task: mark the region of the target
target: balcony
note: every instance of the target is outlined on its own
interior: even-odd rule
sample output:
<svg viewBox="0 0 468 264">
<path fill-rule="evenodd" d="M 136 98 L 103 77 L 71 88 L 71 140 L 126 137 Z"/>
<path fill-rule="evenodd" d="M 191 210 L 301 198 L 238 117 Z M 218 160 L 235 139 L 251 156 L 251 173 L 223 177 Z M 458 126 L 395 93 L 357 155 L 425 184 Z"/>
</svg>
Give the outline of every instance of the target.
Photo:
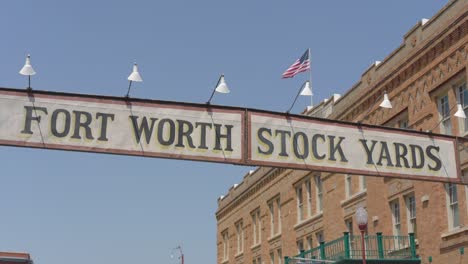
<svg viewBox="0 0 468 264">
<path fill-rule="evenodd" d="M 368 264 L 420 264 L 421 261 L 416 254 L 416 244 L 414 234 L 411 233 L 407 236 L 383 236 L 380 232 L 375 235 L 369 235 L 365 236 L 365 244 L 364 248 L 366 259 Z M 317 261 L 316 263 L 356 264 L 362 262 L 362 244 L 360 235 L 351 235 L 345 231 L 344 236 L 332 241 L 320 243 L 320 246 L 306 251 L 302 251 L 299 255 L 292 257 L 285 257 L 285 264 L 314 263 L 314 261 L 306 261 L 309 260 L 324 260 L 323 262 Z"/>
</svg>

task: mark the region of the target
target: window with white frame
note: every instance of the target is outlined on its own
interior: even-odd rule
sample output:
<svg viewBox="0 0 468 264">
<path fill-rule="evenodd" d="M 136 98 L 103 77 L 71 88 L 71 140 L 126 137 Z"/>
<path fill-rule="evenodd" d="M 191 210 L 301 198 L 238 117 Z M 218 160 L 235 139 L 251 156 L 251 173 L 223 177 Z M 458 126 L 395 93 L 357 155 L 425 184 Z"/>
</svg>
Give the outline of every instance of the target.
<svg viewBox="0 0 468 264">
<path fill-rule="evenodd" d="M 318 176 L 315 176 L 316 190 L 316 209 L 317 213 L 321 213 L 323 209 L 323 190 L 322 181 L 320 175 L 316 175 Z"/>
<path fill-rule="evenodd" d="M 307 245 L 307 249 L 309 250 L 313 248 L 313 244 L 312 235 L 306 237 Z"/>
<path fill-rule="evenodd" d="M 228 230 L 226 230 L 222 232 L 222 239 L 223 257 L 223 261 L 224 261 L 228 260 L 229 254 L 229 241 Z"/>
<path fill-rule="evenodd" d="M 281 233 L 282 227 L 281 216 L 282 218 L 281 211 L 281 205 L 280 198 L 278 198 L 276 199 L 277 211 L 277 233 Z"/>
<path fill-rule="evenodd" d="M 318 231 L 320 232 L 316 232 L 315 234 L 317 246 L 320 246 L 320 243 L 325 241 L 324 235 L 323 231 Z M 319 259 L 321 259 L 321 255 L 319 253 L 318 258 Z"/>
<path fill-rule="evenodd" d="M 390 203 L 392 215 L 393 229 L 393 234 L 396 236 L 400 236 L 401 234 L 401 228 L 400 207 L 398 199 L 394 201 L 393 201 Z"/>
<path fill-rule="evenodd" d="M 408 233 L 414 233 L 416 237 L 417 230 L 416 219 L 416 200 L 414 194 L 412 194 L 407 196 L 406 197 L 407 216 L 408 222 Z"/>
<path fill-rule="evenodd" d="M 352 218 L 348 218 L 350 219 L 346 219 L 345 222 L 346 227 L 347 231 L 348 232 L 350 237 L 354 236 L 353 235 L 353 223 Z"/>
<path fill-rule="evenodd" d="M 299 253 L 304 250 L 304 245 L 302 237 L 301 239 L 296 241 L 297 247 Z"/>
<path fill-rule="evenodd" d="M 282 254 L 282 249 L 280 248 L 277 249 L 277 254 L 278 264 L 282 264 L 283 257 Z"/>
<path fill-rule="evenodd" d="M 274 251 L 271 251 L 270 254 L 270 262 L 271 264 L 275 264 L 275 260 Z"/>
<path fill-rule="evenodd" d="M 352 194 L 352 182 L 351 175 L 347 174 L 345 174 L 345 192 L 346 198 L 349 198 Z"/>
<path fill-rule="evenodd" d="M 236 223 L 236 227 L 237 243 L 237 254 L 239 254 L 243 252 L 244 248 L 244 234 L 243 225 L 243 221 L 240 221 Z"/>
<path fill-rule="evenodd" d="M 281 214 L 280 201 L 279 197 L 270 201 L 268 204 L 270 215 L 270 237 L 272 237 L 276 235 L 281 233 Z"/>
<path fill-rule="evenodd" d="M 452 134 L 452 126 L 450 116 L 450 108 L 449 103 L 448 96 L 449 95 L 445 94 L 438 99 L 438 106 L 440 114 L 441 120 L 440 124 L 441 128 L 441 133 L 447 134 L 450 135 Z"/>
<path fill-rule="evenodd" d="M 457 87 L 457 91 L 458 101 L 462 106 L 465 113 L 468 117 L 468 90 L 465 82 Z M 462 133 L 460 134 L 465 135 L 468 131 L 468 118 L 465 118 L 460 124 L 460 129 Z"/>
<path fill-rule="evenodd" d="M 250 215 L 252 215 L 253 231 L 253 244 L 254 246 L 260 244 L 261 242 L 261 226 L 260 209 L 257 209 Z"/>
<path fill-rule="evenodd" d="M 349 234 L 349 244 L 351 248 L 352 249 L 355 247 L 353 243 L 354 239 L 353 238 L 353 222 L 352 218 L 348 218 L 350 219 L 346 219 L 345 222 L 346 229 Z M 351 254 L 354 251 L 354 250 L 351 250 Z"/>
<path fill-rule="evenodd" d="M 324 235 L 323 231 L 320 231 L 315 234 L 316 236 L 317 245 L 320 245 L 320 243 L 325 241 L 324 239 Z"/>
<path fill-rule="evenodd" d="M 297 205 L 297 210 L 298 222 L 300 222 L 304 219 L 303 214 L 303 195 L 302 186 L 298 186 L 297 188 L 296 186 Z"/>
<path fill-rule="evenodd" d="M 359 187 L 360 185 L 360 191 L 363 191 L 367 189 L 367 177 L 365 176 L 360 176 L 360 182 Z"/>
<path fill-rule="evenodd" d="M 273 237 L 275 234 L 275 217 L 274 204 L 275 203 L 271 202 L 268 204 L 270 215 L 270 237 Z"/>
<path fill-rule="evenodd" d="M 446 186 L 448 215 L 449 229 L 453 229 L 460 226 L 459 215 L 458 196 L 457 189 L 457 185 L 456 185 L 452 183 L 447 183 Z"/>
<path fill-rule="evenodd" d="M 312 216 L 312 190 L 311 183 L 310 179 L 305 182 L 305 183 L 307 195 L 307 216 L 310 217 Z"/>
</svg>

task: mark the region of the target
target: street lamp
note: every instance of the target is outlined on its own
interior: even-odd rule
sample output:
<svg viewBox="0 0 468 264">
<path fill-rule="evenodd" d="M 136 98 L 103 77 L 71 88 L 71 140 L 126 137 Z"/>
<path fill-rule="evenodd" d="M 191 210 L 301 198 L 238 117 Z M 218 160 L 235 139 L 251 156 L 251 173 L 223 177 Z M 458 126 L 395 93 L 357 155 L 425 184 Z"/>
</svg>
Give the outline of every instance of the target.
<svg viewBox="0 0 468 264">
<path fill-rule="evenodd" d="M 362 207 L 359 207 L 356 211 L 355 215 L 356 217 L 356 221 L 358 225 L 359 229 L 361 233 L 361 242 L 362 254 L 363 264 L 366 264 L 365 249 L 365 245 L 364 234 L 367 227 L 368 221 L 368 215 L 366 209 Z"/>
<path fill-rule="evenodd" d="M 206 104 L 208 105 L 210 104 L 213 97 L 215 93 L 215 92 L 227 94 L 228 93 L 230 93 L 230 91 L 226 83 L 224 76 L 224 74 L 222 74 L 219 79 L 215 87 L 214 88 L 210 97 Z"/>
<path fill-rule="evenodd" d="M 19 72 L 21 75 L 28 76 L 28 88 L 27 86 L 28 91 L 31 91 L 31 76 L 36 74 L 36 73 L 31 64 L 30 55 L 28 54 L 26 58 L 25 64 Z"/>
<path fill-rule="evenodd" d="M 384 98 L 380 105 L 379 106 L 383 108 L 387 108 L 391 109 L 392 107 L 392 105 L 388 97 L 388 95 L 385 91 L 384 93 Z"/>
<path fill-rule="evenodd" d="M 388 109 L 392 109 L 392 105 L 390 100 L 389 99 L 388 95 L 386 91 L 384 91 L 383 97 L 383 99 L 379 105 L 379 107 Z M 369 109 L 367 111 L 357 123 L 362 123 L 366 118 L 372 110 L 374 105 L 371 106 L 367 108 Z M 380 98 L 382 98 L 380 95 L 378 100 L 380 100 Z"/>
<path fill-rule="evenodd" d="M 179 246 L 173 249 L 173 251 L 176 251 L 177 250 L 179 254 L 178 260 L 180 261 L 180 264 L 184 264 L 184 254 L 183 254 L 181 246 Z M 171 254 L 171 258 L 174 258 L 174 254 Z"/>
<path fill-rule="evenodd" d="M 135 63 L 134 63 L 132 72 L 131 73 L 128 77 L 129 83 L 128 90 L 126 96 L 126 98 L 129 98 L 130 91 L 132 83 L 133 82 L 141 82 L 143 81 L 140 74 L 138 70 L 138 65 Z"/>
</svg>

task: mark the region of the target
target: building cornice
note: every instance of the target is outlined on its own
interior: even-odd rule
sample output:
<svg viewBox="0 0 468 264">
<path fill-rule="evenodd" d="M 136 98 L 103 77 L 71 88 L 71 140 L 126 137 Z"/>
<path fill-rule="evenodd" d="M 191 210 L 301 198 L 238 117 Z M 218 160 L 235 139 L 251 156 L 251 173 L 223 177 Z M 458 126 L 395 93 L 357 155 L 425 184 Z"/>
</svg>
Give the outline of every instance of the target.
<svg viewBox="0 0 468 264">
<path fill-rule="evenodd" d="M 229 191 L 225 198 L 218 200 L 218 209 L 216 213 L 216 217 L 218 221 L 235 208 L 249 198 L 254 195 L 262 189 L 265 185 L 269 183 L 280 175 L 284 174 L 289 175 L 293 170 L 282 168 L 275 168 L 261 167 L 250 175 L 246 175 L 243 180 L 242 185 Z"/>
<path fill-rule="evenodd" d="M 467 32 L 465 23 L 468 12 L 468 6 L 465 1 L 453 1 L 448 4 L 430 20 L 424 24 L 420 22 L 408 32 L 405 36 L 403 44 L 385 58 L 381 63 L 372 65 L 367 71 L 363 73 L 360 80 L 343 96 L 337 101 L 334 107 L 334 111 L 329 118 L 334 119 L 339 119 L 349 121 L 353 121 L 352 117 L 358 118 L 357 114 L 362 113 L 362 109 L 367 109 L 370 103 L 374 106 L 376 101 L 385 91 L 389 92 L 415 73 L 415 69 L 422 70 L 427 65 L 432 62 L 426 58 L 433 56 L 434 49 L 441 49 L 436 44 L 443 43 L 445 49 L 451 46 L 446 44 L 447 40 L 451 40 L 452 44 L 456 41 L 451 33 L 458 36 L 458 40 L 468 33 Z M 363 93 L 368 96 L 362 97 Z M 360 108 L 361 105 L 365 105 L 365 107 Z"/>
</svg>

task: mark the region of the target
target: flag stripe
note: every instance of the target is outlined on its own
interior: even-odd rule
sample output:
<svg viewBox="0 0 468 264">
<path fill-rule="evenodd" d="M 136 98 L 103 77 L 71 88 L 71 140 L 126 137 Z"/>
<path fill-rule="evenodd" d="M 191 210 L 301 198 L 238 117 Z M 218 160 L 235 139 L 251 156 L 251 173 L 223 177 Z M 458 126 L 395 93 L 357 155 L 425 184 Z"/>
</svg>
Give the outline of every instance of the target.
<svg viewBox="0 0 468 264">
<path fill-rule="evenodd" d="M 297 74 L 301 72 L 308 71 L 306 70 L 310 69 L 309 49 L 307 49 L 305 53 L 297 60 L 282 74 L 282 78 L 291 78 L 295 76 Z"/>
</svg>

